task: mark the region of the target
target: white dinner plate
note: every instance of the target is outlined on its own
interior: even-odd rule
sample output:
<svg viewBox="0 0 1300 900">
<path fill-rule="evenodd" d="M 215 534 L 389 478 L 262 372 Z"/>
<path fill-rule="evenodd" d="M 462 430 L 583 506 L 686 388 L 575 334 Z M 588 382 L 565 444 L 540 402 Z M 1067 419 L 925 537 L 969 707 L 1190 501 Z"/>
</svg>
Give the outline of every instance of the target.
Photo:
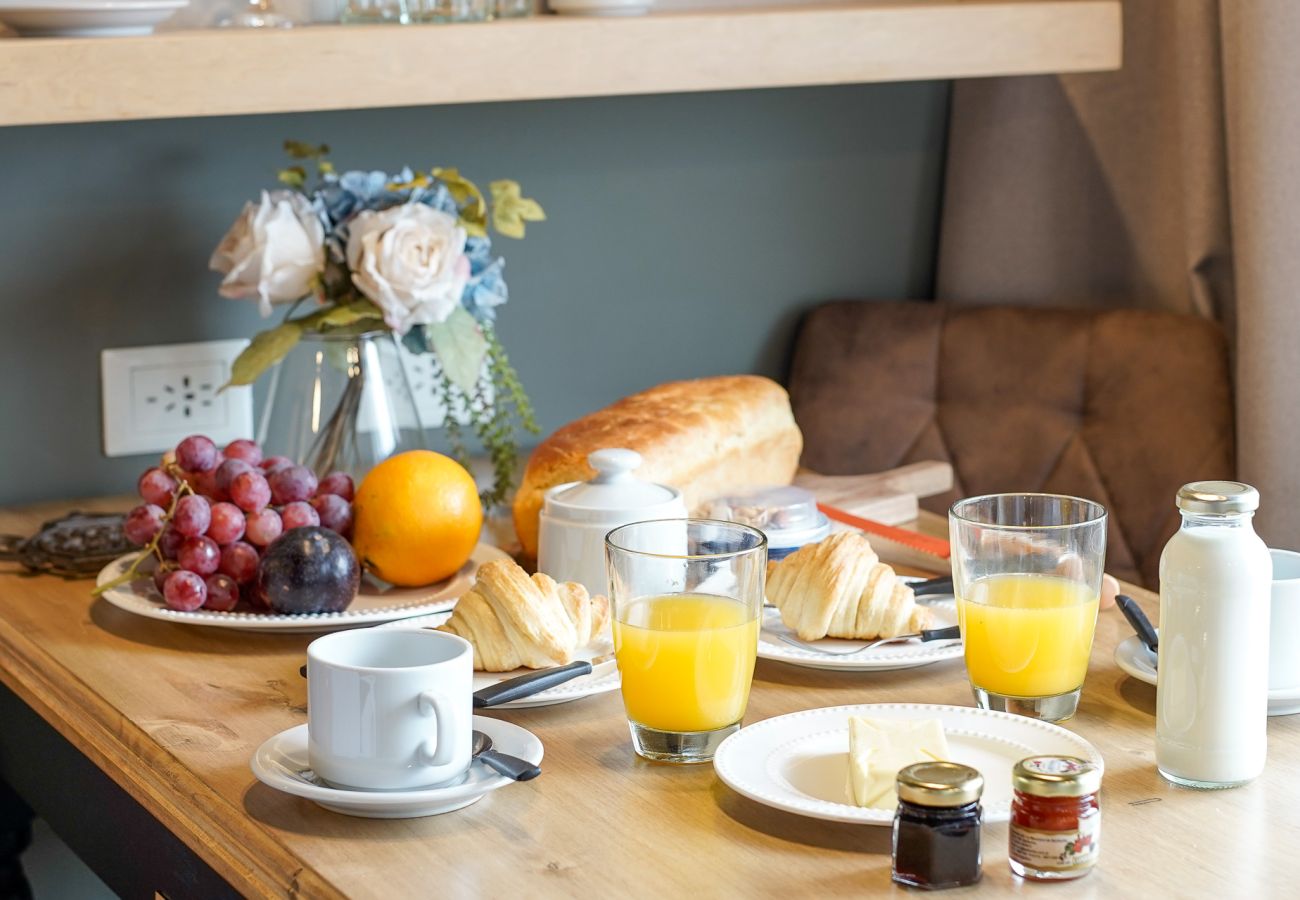
<svg viewBox="0 0 1300 900">
<path fill-rule="evenodd" d="M 765 608 L 758 646 L 759 658 L 819 669 L 856 672 L 904 669 L 962 657 L 963 647 L 960 639 L 927 642 L 913 641 L 882 645 L 858 654 L 839 656 L 794 646 L 780 639 L 781 634 L 795 636 L 793 631 L 783 624 L 779 610 Z M 934 612 L 932 628 L 941 628 L 958 624 L 955 600 L 937 600 L 924 603 Z M 809 643 L 830 651 L 844 651 L 864 646 L 869 642 L 827 638 Z"/>
<path fill-rule="evenodd" d="M 190 0 L 0 0 L 0 20 L 21 34 L 29 36 L 120 36 L 149 34 L 160 23 L 188 4 Z"/>
<path fill-rule="evenodd" d="M 1135 679 L 1154 686 L 1157 681 L 1156 657 L 1143 645 L 1137 636 L 1133 635 L 1118 644 L 1114 652 L 1114 659 L 1119 668 Z M 1292 715 L 1300 712 L 1300 687 L 1286 689 L 1269 690 L 1268 716 Z"/>
<path fill-rule="evenodd" d="M 460 809 L 477 801 L 490 792 L 513 783 L 511 779 L 497 773 L 481 763 L 473 763 L 463 776 L 446 785 L 399 791 L 373 791 L 336 788 L 322 781 L 310 768 L 308 757 L 308 725 L 302 724 L 275 735 L 260 746 L 251 760 L 251 768 L 258 780 L 275 789 L 311 800 L 326 809 L 348 815 L 370 818 L 411 818 L 435 815 Z M 488 734 L 495 750 L 521 758 L 535 765 L 543 760 L 543 747 L 539 739 L 529 731 L 516 725 L 488 717 L 473 716 L 473 728 Z"/>
<path fill-rule="evenodd" d="M 610 636 L 606 634 L 576 652 L 575 660 L 593 661 L 593 672 L 526 698 L 490 707 L 494 709 L 517 709 L 555 705 L 617 690 L 620 684 L 619 674 L 613 657 L 613 645 Z M 394 628 L 435 628 L 450 618 L 451 613 L 447 612 L 392 622 L 377 627 Z M 510 678 L 529 673 L 534 670 L 524 668 L 504 673 L 474 672 L 473 687 L 475 691 L 491 686 Z"/>
<path fill-rule="evenodd" d="M 937 718 L 942 722 L 953 761 L 974 767 L 985 779 L 982 801 L 985 822 L 1007 821 L 1012 800 L 1011 771 L 1015 762 L 1032 755 L 1055 754 L 1081 757 L 1103 768 L 1102 754 L 1086 740 L 1060 726 L 1014 714 L 964 707 L 921 704 L 867 704 L 807 710 L 767 719 L 745 727 L 725 740 L 717 750 L 713 764 L 721 780 L 738 793 L 765 805 L 803 816 L 841 822 L 889 826 L 894 812 L 853 806 L 848 793 L 848 717 L 858 715 L 878 718 L 912 720 Z"/>
<path fill-rule="evenodd" d="M 101 594 L 109 603 L 128 612 L 150 618 L 203 626 L 261 632 L 288 632 L 317 633 L 369 625 L 449 610 L 474 583 L 477 568 L 485 562 L 510 558 L 503 550 L 479 543 L 468 561 L 456 575 L 436 584 L 419 588 L 397 588 L 363 577 L 360 591 L 348 608 L 340 612 L 291 615 L 238 610 L 229 612 L 202 610 L 186 612 L 167 609 L 149 574 Z M 97 583 L 102 585 L 124 573 L 136 555 L 129 554 L 112 562 L 99 573 Z"/>
</svg>

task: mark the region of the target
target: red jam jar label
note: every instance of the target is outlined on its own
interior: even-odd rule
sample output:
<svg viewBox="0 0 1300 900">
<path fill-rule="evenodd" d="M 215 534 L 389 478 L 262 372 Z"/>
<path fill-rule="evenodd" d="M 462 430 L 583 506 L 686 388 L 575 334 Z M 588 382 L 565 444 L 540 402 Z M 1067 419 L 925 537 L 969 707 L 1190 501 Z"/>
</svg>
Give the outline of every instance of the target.
<svg viewBox="0 0 1300 900">
<path fill-rule="evenodd" d="M 1077 830 L 1065 831 L 1045 831 L 1018 826 L 1013 827 L 1010 832 L 1009 854 L 1012 859 L 1032 869 L 1065 872 L 1090 867 L 1096 863 L 1099 851 L 1100 827 L 1100 815 L 1094 812 L 1079 818 Z"/>
</svg>

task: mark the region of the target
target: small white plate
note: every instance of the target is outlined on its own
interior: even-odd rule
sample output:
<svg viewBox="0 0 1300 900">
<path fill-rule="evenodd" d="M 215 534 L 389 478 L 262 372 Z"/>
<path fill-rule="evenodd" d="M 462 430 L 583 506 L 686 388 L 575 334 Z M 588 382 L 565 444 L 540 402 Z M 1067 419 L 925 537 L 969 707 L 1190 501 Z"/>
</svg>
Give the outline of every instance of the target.
<svg viewBox="0 0 1300 900">
<path fill-rule="evenodd" d="M 334 788 L 322 781 L 310 769 L 308 761 L 308 726 L 303 724 L 277 734 L 262 744 L 252 758 L 251 767 L 256 778 L 272 788 L 311 800 L 326 809 L 348 815 L 370 818 L 416 818 L 454 811 L 474 803 L 488 793 L 513 782 L 480 763 L 472 763 L 464 775 L 451 784 L 412 790 L 392 791 L 370 791 Z M 543 746 L 534 734 L 521 727 L 489 717 L 473 716 L 473 727 L 492 738 L 493 749 L 539 764 L 543 757 Z"/>
<path fill-rule="evenodd" d="M 3 0 L 0 4 L 0 20 L 21 34 L 29 36 L 121 36 L 150 34 L 155 26 L 188 4 L 190 0 Z"/>
<path fill-rule="evenodd" d="M 1156 657 L 1141 642 L 1137 636 L 1133 635 L 1118 644 L 1114 652 L 1114 658 L 1118 667 L 1133 678 L 1154 686 L 1157 681 Z M 1269 691 L 1268 715 L 1273 717 L 1300 713 L 1300 687 L 1286 689 L 1275 689 Z"/>
<path fill-rule="evenodd" d="M 191 612 L 171 610 L 165 606 L 149 575 L 104 592 L 104 599 L 126 612 L 165 621 L 257 632 L 280 632 L 317 633 L 375 624 L 449 610 L 474 583 L 477 567 L 491 560 L 510 558 L 503 550 L 480 543 L 464 567 L 450 579 L 422 588 L 395 588 L 363 577 L 360 591 L 348 608 L 340 612 L 292 615 L 243 611 L 221 612 L 201 609 Z M 129 554 L 112 562 L 101 571 L 96 583 L 104 584 L 125 572 L 136 554 Z"/>
<path fill-rule="evenodd" d="M 621 682 L 613 655 L 613 644 L 608 635 L 602 635 L 598 640 L 576 652 L 575 660 L 593 661 L 601 657 L 611 657 L 593 665 L 593 672 L 526 698 L 492 707 L 492 709 L 519 709 L 555 705 L 617 690 Z M 392 628 L 435 628 L 449 619 L 451 613 L 439 613 L 384 624 L 377 627 Z M 475 691 L 494 685 L 510 678 L 529 673 L 535 670 L 522 668 L 515 671 L 503 673 L 474 671 L 473 687 Z"/>
<path fill-rule="evenodd" d="M 858 654 L 836 656 L 798 647 L 781 640 L 779 634 L 796 635 L 783 624 L 779 610 L 765 608 L 758 648 L 759 658 L 819 669 L 857 672 L 905 669 L 963 657 L 963 647 L 960 639 L 927 642 L 912 641 L 881 645 Z M 932 628 L 941 628 L 958 624 L 955 600 L 939 600 L 924 603 L 934 612 Z M 850 650 L 870 642 L 827 638 L 810 644 L 832 651 Z"/>
<path fill-rule="evenodd" d="M 875 825 L 891 825 L 894 812 L 851 805 L 848 793 L 848 718 L 853 715 L 909 720 L 938 718 L 942 723 L 951 753 L 951 760 L 977 769 L 986 779 L 982 801 L 985 822 L 1007 821 L 1012 800 L 1011 769 L 1016 761 L 1031 755 L 1052 754 L 1079 756 L 1103 768 L 1102 755 L 1088 741 L 1061 727 L 1024 716 L 966 707 L 920 704 L 869 704 L 808 710 L 768 719 L 743 728 L 726 739 L 717 750 L 713 764 L 721 780 L 740 794 L 771 807 L 812 818 Z"/>
</svg>

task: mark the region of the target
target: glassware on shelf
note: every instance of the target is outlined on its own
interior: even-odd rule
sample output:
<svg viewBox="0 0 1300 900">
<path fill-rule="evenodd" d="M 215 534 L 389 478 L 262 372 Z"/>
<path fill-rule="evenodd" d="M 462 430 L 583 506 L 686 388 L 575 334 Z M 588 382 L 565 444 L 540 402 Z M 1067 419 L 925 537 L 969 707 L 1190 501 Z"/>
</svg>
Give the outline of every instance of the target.
<svg viewBox="0 0 1300 900">
<path fill-rule="evenodd" d="M 287 456 L 310 467 L 321 475 L 333 470 L 344 471 L 359 480 L 377 463 L 397 452 L 426 447 L 426 438 L 396 343 L 389 332 L 377 331 L 356 335 L 304 333 L 299 344 L 272 370 L 267 400 L 260 421 L 257 438 L 268 454 Z"/>
<path fill-rule="evenodd" d="M 534 11 L 533 0 L 494 0 L 494 14 L 496 18 L 520 18 L 532 15 Z"/>
<path fill-rule="evenodd" d="M 422 0 L 422 10 L 421 21 L 436 23 L 455 23 L 488 21 L 493 15 L 494 0 Z"/>
<path fill-rule="evenodd" d="M 294 25 L 293 19 L 275 9 L 273 0 L 249 0 L 246 4 L 232 13 L 221 17 L 217 22 L 219 27 L 242 28 L 288 28 Z"/>
<path fill-rule="evenodd" d="M 420 20 L 420 0 L 347 0 L 340 18 L 344 24 L 410 24 Z"/>
</svg>

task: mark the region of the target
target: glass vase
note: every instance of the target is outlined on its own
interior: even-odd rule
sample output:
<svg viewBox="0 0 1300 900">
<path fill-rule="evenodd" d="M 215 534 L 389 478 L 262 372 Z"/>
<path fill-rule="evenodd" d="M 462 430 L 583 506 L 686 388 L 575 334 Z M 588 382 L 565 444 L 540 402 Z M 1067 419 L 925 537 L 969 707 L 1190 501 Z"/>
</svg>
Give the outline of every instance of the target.
<svg viewBox="0 0 1300 900">
<path fill-rule="evenodd" d="M 358 481 L 375 465 L 394 453 L 426 447 L 426 438 L 396 342 L 386 330 L 355 335 L 307 334 L 270 373 L 268 395 L 260 421 L 257 437 L 267 455 L 284 455 L 312 468 L 321 476 L 331 471 L 344 471 Z"/>
</svg>

